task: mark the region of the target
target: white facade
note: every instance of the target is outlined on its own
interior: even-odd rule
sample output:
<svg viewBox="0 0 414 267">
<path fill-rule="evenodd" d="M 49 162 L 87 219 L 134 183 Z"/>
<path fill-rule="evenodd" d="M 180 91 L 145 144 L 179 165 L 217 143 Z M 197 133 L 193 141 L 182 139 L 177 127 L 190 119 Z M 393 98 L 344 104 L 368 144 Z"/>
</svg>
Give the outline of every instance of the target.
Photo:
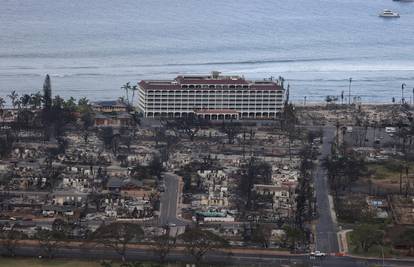
<svg viewBox="0 0 414 267">
<path fill-rule="evenodd" d="M 199 77 L 191 76 L 179 76 L 175 80 L 167 81 L 154 81 L 156 80 L 142 81 L 139 84 L 139 96 L 138 107 L 143 112 L 145 117 L 179 117 L 194 113 L 207 119 L 270 118 L 276 117 L 282 110 L 283 104 L 284 90 L 277 82 L 271 81 L 248 81 L 241 77 L 219 76 L 203 76 Z"/>
</svg>

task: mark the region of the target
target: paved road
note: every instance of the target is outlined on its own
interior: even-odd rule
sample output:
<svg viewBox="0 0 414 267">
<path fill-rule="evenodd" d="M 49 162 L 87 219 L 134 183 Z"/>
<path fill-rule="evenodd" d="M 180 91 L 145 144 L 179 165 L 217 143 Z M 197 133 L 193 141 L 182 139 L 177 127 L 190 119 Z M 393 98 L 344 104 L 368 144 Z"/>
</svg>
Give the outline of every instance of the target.
<svg viewBox="0 0 414 267">
<path fill-rule="evenodd" d="M 333 220 L 333 216 L 329 199 L 329 189 L 326 171 L 322 167 L 319 163 L 314 172 L 314 183 L 317 201 L 317 211 L 319 216 L 316 228 L 316 249 L 328 253 L 339 251 L 337 235 L 337 228 L 336 221 Z M 323 134 L 323 143 L 320 151 L 319 162 L 321 163 L 323 158 L 331 154 L 331 143 L 334 139 L 335 135 L 335 128 L 331 127 L 324 127 Z"/>
<path fill-rule="evenodd" d="M 329 256 L 325 258 L 312 260 L 308 256 L 300 255 L 259 255 L 253 252 L 246 251 L 242 253 L 236 251 L 231 255 L 221 252 L 210 253 L 205 256 L 205 261 L 216 266 L 222 266 L 222 263 L 230 263 L 236 265 L 242 264 L 256 266 L 278 266 L 295 263 L 309 264 L 306 266 L 324 266 L 347 267 L 371 266 L 375 265 L 379 266 L 413 266 L 414 262 L 405 260 L 397 261 L 385 260 L 383 265 L 382 260 L 377 260 L 359 259 L 348 257 L 333 257 Z M 85 248 L 60 248 L 55 252 L 55 257 L 72 259 L 73 258 L 79 259 L 79 258 L 91 260 L 94 259 L 102 260 L 104 259 L 111 260 L 115 259 L 119 260 L 120 258 L 113 250 L 106 248 L 95 248 L 91 249 Z M 157 256 L 147 250 L 141 249 L 127 249 L 127 260 L 131 261 L 144 260 L 157 260 Z M 30 256 L 37 257 L 43 254 L 39 247 L 19 247 L 16 252 L 18 256 Z M 193 259 L 182 251 L 172 251 L 167 258 L 170 261 L 190 261 Z"/>
<path fill-rule="evenodd" d="M 188 224 L 188 223 L 178 218 L 177 217 L 177 210 L 178 212 L 177 205 L 181 192 L 179 194 L 179 177 L 172 173 L 166 173 L 163 175 L 165 184 L 165 192 L 162 193 L 160 201 L 161 202 L 160 211 L 159 224 L 162 225 L 171 224 L 175 224 L 178 226 L 183 226 Z"/>
</svg>

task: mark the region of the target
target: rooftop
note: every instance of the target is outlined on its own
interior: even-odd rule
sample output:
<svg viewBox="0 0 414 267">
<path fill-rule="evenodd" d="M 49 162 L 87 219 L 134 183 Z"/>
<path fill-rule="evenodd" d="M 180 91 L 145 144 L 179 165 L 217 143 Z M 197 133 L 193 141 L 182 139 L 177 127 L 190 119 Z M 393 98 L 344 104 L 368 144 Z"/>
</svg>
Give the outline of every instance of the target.
<svg viewBox="0 0 414 267">
<path fill-rule="evenodd" d="M 247 80 L 242 76 L 228 76 L 222 75 L 218 72 L 212 72 L 212 75 L 198 76 L 192 75 L 178 76 L 172 80 L 142 80 L 139 84 L 140 87 L 147 90 L 151 89 L 160 90 L 174 90 L 184 88 L 195 89 L 200 88 L 204 85 L 208 85 L 210 89 L 222 89 L 221 85 L 222 86 L 233 86 L 236 88 L 244 89 L 263 90 L 283 90 L 282 86 L 280 85 L 278 81 L 271 80 L 267 80 L 253 81 Z M 217 84 L 221 87 L 216 87 Z"/>
<path fill-rule="evenodd" d="M 112 101 L 102 101 L 92 102 L 93 106 L 106 107 L 111 107 L 115 106 L 120 107 L 126 107 L 126 104 L 118 100 L 114 100 Z"/>
</svg>

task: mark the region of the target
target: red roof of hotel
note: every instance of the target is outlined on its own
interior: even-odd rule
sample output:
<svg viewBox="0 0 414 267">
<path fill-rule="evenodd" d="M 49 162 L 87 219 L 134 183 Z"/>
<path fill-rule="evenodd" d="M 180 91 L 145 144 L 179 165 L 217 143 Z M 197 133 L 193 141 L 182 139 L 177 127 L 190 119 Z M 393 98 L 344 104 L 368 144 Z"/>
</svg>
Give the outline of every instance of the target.
<svg viewBox="0 0 414 267">
<path fill-rule="evenodd" d="M 166 90 L 181 89 L 181 86 L 178 84 L 174 84 L 170 82 L 164 82 L 164 83 L 149 81 L 145 81 L 143 80 L 139 82 L 138 85 L 145 89 L 158 89 L 156 90 L 162 89 Z"/>
<path fill-rule="evenodd" d="M 212 79 L 208 76 L 204 77 L 195 77 L 187 76 L 189 77 L 178 76 L 175 80 L 180 84 L 236 84 L 243 85 L 243 84 L 247 85 L 248 83 L 244 78 L 238 77 L 230 77 L 222 76 L 216 79 Z"/>
</svg>

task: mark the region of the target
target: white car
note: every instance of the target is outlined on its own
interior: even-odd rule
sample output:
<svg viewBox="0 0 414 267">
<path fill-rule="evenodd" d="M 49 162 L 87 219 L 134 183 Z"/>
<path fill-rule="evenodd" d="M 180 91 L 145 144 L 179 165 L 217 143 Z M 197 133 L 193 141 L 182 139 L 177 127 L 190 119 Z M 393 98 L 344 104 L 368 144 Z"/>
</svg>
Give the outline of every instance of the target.
<svg viewBox="0 0 414 267">
<path fill-rule="evenodd" d="M 397 131 L 396 127 L 385 127 L 385 132 L 388 133 L 396 133 Z"/>
<path fill-rule="evenodd" d="M 311 251 L 310 256 L 320 257 L 322 257 L 326 256 L 326 253 L 324 253 L 320 251 L 314 251 L 316 252 L 312 252 Z"/>
</svg>

